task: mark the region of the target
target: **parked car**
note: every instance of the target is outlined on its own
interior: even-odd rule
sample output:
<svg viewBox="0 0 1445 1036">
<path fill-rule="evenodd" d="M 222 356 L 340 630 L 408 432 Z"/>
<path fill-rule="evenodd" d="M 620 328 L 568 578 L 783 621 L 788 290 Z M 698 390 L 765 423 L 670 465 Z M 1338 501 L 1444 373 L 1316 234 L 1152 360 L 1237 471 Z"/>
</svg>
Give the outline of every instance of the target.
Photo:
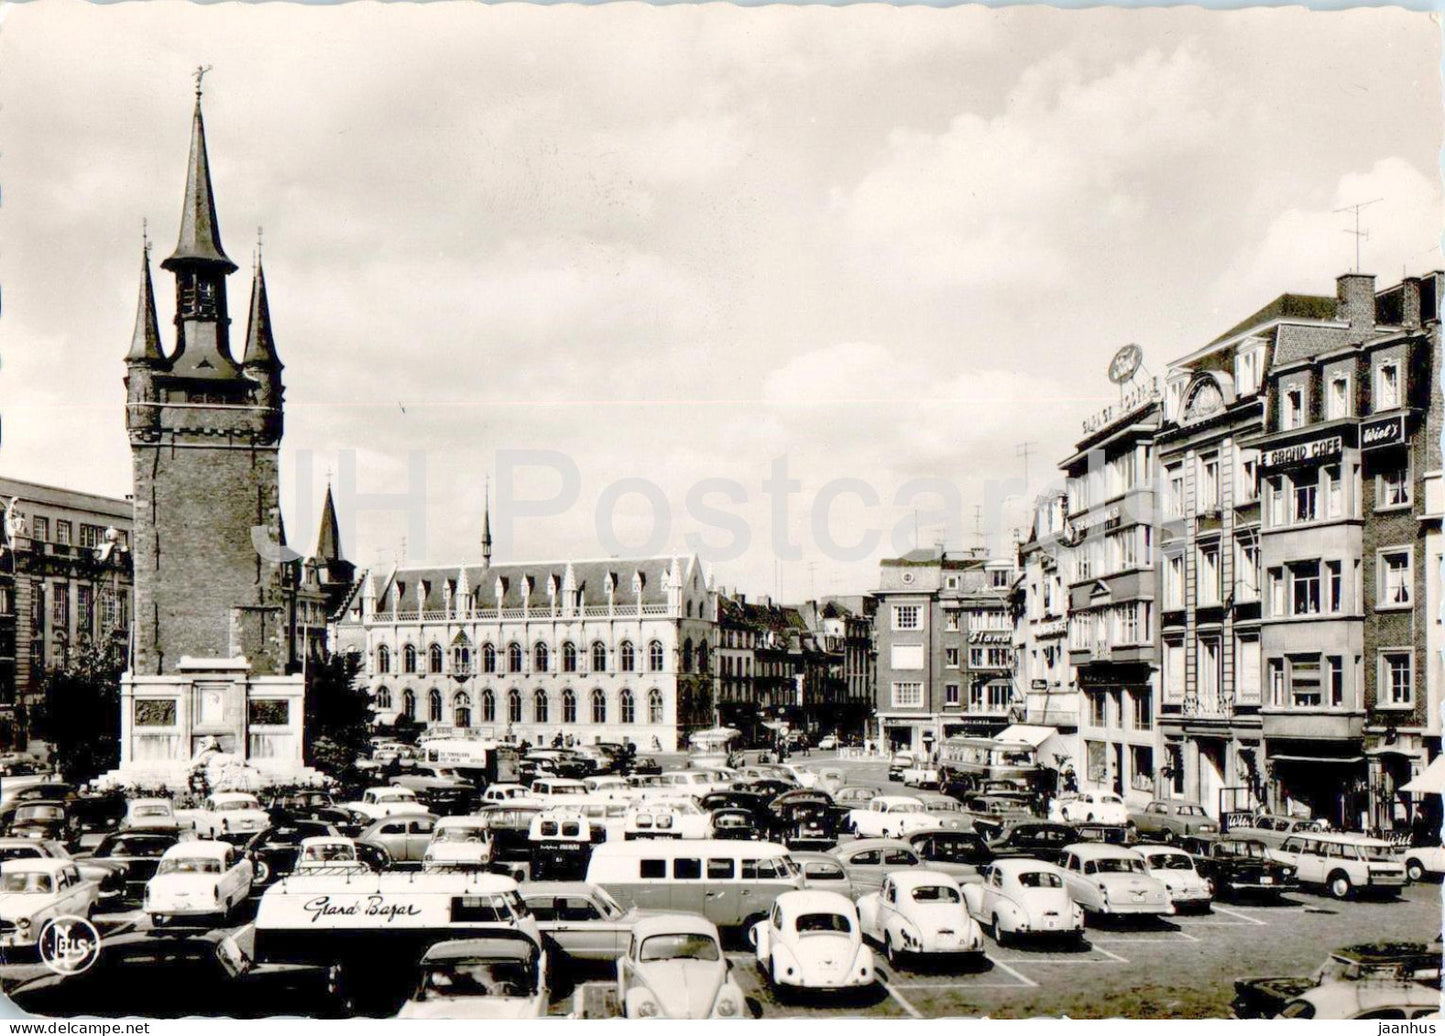
<svg viewBox="0 0 1445 1036">
<path fill-rule="evenodd" d="M 939 768 L 926 762 L 918 762 L 902 770 L 897 779 L 907 787 L 922 788 L 938 788 L 940 780 Z"/>
<path fill-rule="evenodd" d="M 1068 936 L 1077 939 L 1082 937 L 1085 920 L 1083 908 L 1070 897 L 1063 872 L 1053 864 L 1022 857 L 996 859 L 981 870 L 981 882 L 964 886 L 961 891 L 970 914 L 981 924 L 991 927 L 995 940 L 1002 945 L 1006 939 L 1018 936 Z"/>
<path fill-rule="evenodd" d="M 1253 839 L 1262 842 L 1270 849 L 1279 848 L 1291 835 L 1327 832 L 1329 828 L 1326 822 L 1309 818 L 1278 816 L 1263 813 L 1257 814 L 1244 824 L 1230 823 L 1226 832 L 1232 837 Z"/>
<path fill-rule="evenodd" d="M 660 775 L 662 771 L 661 764 L 652 756 L 638 756 L 628 767 L 629 774 L 642 775 Z"/>
<path fill-rule="evenodd" d="M 665 799 L 655 798 L 636 803 L 625 812 L 624 840 L 657 838 L 668 839 L 702 839 L 708 836 L 710 817 L 691 799 Z"/>
<path fill-rule="evenodd" d="M 416 793 L 418 801 L 431 812 L 438 815 L 450 815 L 464 813 L 470 809 L 475 791 L 474 785 L 463 777 L 453 768 L 420 762 L 414 769 L 405 774 L 392 778 L 391 783 L 395 786 L 408 788 Z"/>
<path fill-rule="evenodd" d="M 91 860 L 122 868 L 124 873 L 124 898 L 138 900 L 143 896 L 145 887 L 166 851 L 181 841 L 182 836 L 176 832 L 150 831 L 120 831 L 105 836 L 89 855 Z"/>
<path fill-rule="evenodd" d="M 119 830 L 142 830 L 179 831 L 181 827 L 171 800 L 160 798 L 139 798 L 126 801 L 124 814 L 119 823 Z"/>
<path fill-rule="evenodd" d="M 252 885 L 257 888 L 269 885 L 291 873 L 295 868 L 302 844 L 306 839 L 318 836 L 337 836 L 342 832 L 333 825 L 313 820 L 294 819 L 267 828 L 255 834 L 242 845 L 242 852 L 252 862 L 253 872 Z"/>
<path fill-rule="evenodd" d="M 1396 896 L 1407 881 L 1404 863 L 1387 842 L 1357 834 L 1310 832 L 1292 834 L 1270 855 L 1277 861 L 1294 867 L 1300 883 L 1323 887 L 1336 899 L 1348 898 L 1358 891 L 1378 892 Z"/>
<path fill-rule="evenodd" d="M 182 841 L 168 849 L 162 857 L 155 874 L 147 884 L 141 908 L 149 915 L 153 928 L 178 918 L 226 918 L 250 894 L 253 872 L 251 862 L 232 844 L 214 840 Z"/>
<path fill-rule="evenodd" d="M 1407 846 L 1402 853 L 1404 859 L 1408 878 L 1412 882 L 1418 883 L 1427 880 L 1438 880 L 1445 875 L 1445 848 L 1434 846 Z"/>
<path fill-rule="evenodd" d="M 773 830 L 774 838 L 790 848 L 805 850 L 824 849 L 837 843 L 838 837 L 838 816 L 831 797 L 824 792 L 812 790 L 801 790 L 787 793 L 774 799 L 771 808 L 774 817 Z"/>
<path fill-rule="evenodd" d="M 925 792 L 916 796 L 923 805 L 925 812 L 938 817 L 944 830 L 965 831 L 974 831 L 973 819 L 966 810 L 963 803 L 951 796 L 935 792 Z"/>
<path fill-rule="evenodd" d="M 1211 882 L 1216 898 L 1265 897 L 1274 898 L 1299 887 L 1296 867 L 1273 860 L 1265 844 L 1254 839 L 1225 836 L 1221 838 L 1198 838 L 1184 841 L 1184 847 L 1194 856 L 1198 872 Z"/>
<path fill-rule="evenodd" d="M 36 859 L 45 858 L 76 862 L 82 878 L 97 883 L 99 902 L 121 899 L 125 896 L 127 872 L 124 864 L 115 860 L 94 859 L 88 854 L 72 854 L 62 843 L 50 840 L 23 838 L 0 838 L 0 862 L 15 859 Z"/>
<path fill-rule="evenodd" d="M 613 774 L 588 776 L 582 782 L 590 796 L 626 797 L 630 796 L 630 789 L 625 777 Z"/>
<path fill-rule="evenodd" d="M 885 876 L 890 872 L 917 866 L 921 863 L 919 855 L 907 842 L 895 839 L 867 838 L 843 843 L 830 852 L 843 864 L 855 893 L 860 895 L 880 887 Z"/>
<path fill-rule="evenodd" d="M 709 838 L 715 839 L 748 840 L 758 840 L 762 837 L 753 815 L 748 810 L 733 808 L 721 808 L 710 811 L 710 819 Z"/>
<path fill-rule="evenodd" d="M 915 765 L 919 757 L 915 757 L 911 752 L 900 752 L 895 754 L 890 758 L 887 774 L 887 779 L 892 782 L 901 782 L 903 771 Z"/>
<path fill-rule="evenodd" d="M 965 811 L 973 825 L 973 829 L 991 839 L 998 837 L 1011 824 L 1034 818 L 1034 798 L 1027 793 L 1018 791 L 993 791 L 971 795 L 963 801 Z"/>
<path fill-rule="evenodd" d="M 591 768 L 586 761 L 563 749 L 536 749 L 527 753 L 522 762 L 532 764 L 538 774 L 544 774 L 560 778 L 579 780 L 591 774 Z"/>
<path fill-rule="evenodd" d="M 272 797 L 267 804 L 267 809 L 274 821 L 281 822 L 292 820 L 309 819 L 343 827 L 353 822 L 350 811 L 337 804 L 330 791 L 319 788 L 302 788 Z"/>
<path fill-rule="evenodd" d="M 584 961 L 616 961 L 626 951 L 633 929 L 643 914 L 635 908 L 625 909 L 601 887 L 582 882 L 522 882 L 520 891 L 547 945 L 569 958 Z"/>
<path fill-rule="evenodd" d="M 921 802 L 915 797 L 890 795 L 875 797 L 866 808 L 850 810 L 847 815 L 846 827 L 861 838 L 899 838 L 919 830 L 934 830 L 943 828 L 943 822 L 935 815 L 925 811 Z"/>
<path fill-rule="evenodd" d="M 1128 845 L 1132 840 L 1128 826 L 1117 824 L 1094 821 L 1096 822 L 1080 822 L 1069 825 L 1073 830 L 1075 842 L 1097 842 L 1115 845 Z"/>
<path fill-rule="evenodd" d="M 982 933 L 965 906 L 957 883 L 950 875 L 928 869 L 892 873 L 885 878 L 879 891 L 859 898 L 857 905 L 860 926 L 864 936 L 882 947 L 889 962 L 895 965 L 901 955 L 915 956 L 968 955 L 979 957 L 985 952 Z"/>
<path fill-rule="evenodd" d="M 176 810 L 176 816 L 183 827 L 189 821 L 199 839 L 215 840 L 225 835 L 250 834 L 260 831 L 271 825 L 270 816 L 253 794 L 245 792 L 218 792 L 207 797 L 197 810 Z"/>
<path fill-rule="evenodd" d="M 493 844 L 489 826 L 485 818 L 478 816 L 449 816 L 438 819 L 422 858 L 423 868 L 427 870 L 461 870 L 484 869 L 492 862 Z"/>
<path fill-rule="evenodd" d="M 1241 1018 L 1270 1018 L 1279 1015 L 1289 1002 L 1316 988 L 1329 983 L 1366 981 L 1383 982 L 1419 982 L 1438 985 L 1440 980 L 1441 958 L 1440 944 L 1406 943 L 1364 944 L 1349 946 L 1331 952 L 1324 962 L 1309 975 L 1259 977 L 1235 980 L 1235 995 L 1232 1005 L 1235 1016 Z"/>
<path fill-rule="evenodd" d="M 701 917 L 675 914 L 646 917 L 636 923 L 628 947 L 617 964 L 617 994 L 626 1018 L 696 1019 L 701 1018 L 741 1018 L 746 1007 L 743 993 L 732 977 L 715 924 Z"/>
<path fill-rule="evenodd" d="M 15 812 L 21 805 L 31 802 L 59 802 L 68 804 L 76 798 L 76 790 L 72 785 L 54 780 L 23 778 L 0 780 L 0 796 L 4 796 L 0 808 L 0 827 L 7 827 L 11 821 Z M 27 784 L 23 781 L 34 781 Z"/>
<path fill-rule="evenodd" d="M 860 785 L 845 785 L 832 793 L 835 807 L 843 809 L 866 808 L 871 801 L 882 793 L 878 788 Z"/>
<path fill-rule="evenodd" d="M 65 803 L 58 801 L 37 800 L 21 803 L 11 816 L 6 833 L 11 837 L 51 840 L 66 843 L 73 842 L 79 833 L 67 811 Z"/>
<path fill-rule="evenodd" d="M 1440 989 L 1415 982 L 1376 981 L 1328 982 L 1310 990 L 1286 1004 L 1279 1014 L 1281 1018 L 1293 1018 L 1395 1020 L 1438 1017 L 1440 1009 Z"/>
<path fill-rule="evenodd" d="M 476 814 L 484 823 L 492 839 L 492 854 L 494 862 L 526 863 L 530 861 L 531 844 L 529 840 L 532 819 L 542 811 L 542 805 L 526 800 L 513 800 L 507 803 L 487 806 Z"/>
<path fill-rule="evenodd" d="M 529 832 L 531 877 L 540 880 L 579 880 L 585 875 L 592 850 L 595 845 L 605 841 L 605 832 L 600 825 L 594 826 L 589 817 L 581 811 L 562 806 L 556 806 L 542 811 L 533 817 Z"/>
<path fill-rule="evenodd" d="M 499 928 L 481 938 L 440 941 L 427 949 L 420 960 L 420 977 L 415 991 L 396 1015 L 403 1019 L 504 1019 L 537 1018 L 545 1016 L 550 999 L 547 955 L 526 933 Z"/>
<path fill-rule="evenodd" d="M 1116 793 L 1104 791 L 1083 791 L 1073 795 L 1064 795 L 1056 799 L 1051 807 L 1048 819 L 1062 823 L 1099 822 L 1126 826 L 1129 820 L 1129 812 L 1124 800 Z"/>
<path fill-rule="evenodd" d="M 1142 856 L 1130 849 L 1101 843 L 1077 843 L 1066 848 L 1061 866 L 1070 897 L 1088 913 L 1115 915 L 1167 915 L 1175 912 L 1163 883 L 1147 874 Z"/>
<path fill-rule="evenodd" d="M 1144 840 L 1160 840 L 1171 842 L 1183 837 L 1218 833 L 1219 825 L 1198 803 L 1155 799 L 1140 809 L 1129 811 L 1127 824 L 1132 830 L 1136 838 Z"/>
<path fill-rule="evenodd" d="M 343 807 L 357 816 L 359 823 L 373 822 L 391 816 L 403 814 L 411 815 L 426 814 L 430 812 L 419 800 L 417 794 L 411 789 L 393 785 L 370 787 L 363 792 L 361 799 L 344 803 Z"/>
<path fill-rule="evenodd" d="M 911 834 L 905 840 L 917 853 L 926 866 L 934 870 L 943 870 L 960 883 L 979 880 L 980 868 L 993 860 L 996 854 L 982 837 L 973 831 L 946 830 L 922 831 Z"/>
<path fill-rule="evenodd" d="M 1208 910 L 1214 895 L 1210 880 L 1199 872 L 1193 856 L 1176 847 L 1156 844 L 1141 844 L 1134 847 L 1144 861 L 1146 873 L 1164 884 L 1170 900 L 1177 911 L 1190 910 Z"/>
<path fill-rule="evenodd" d="M 116 829 L 125 813 L 127 801 L 123 793 L 117 789 L 82 789 L 68 803 L 68 810 L 75 823 L 78 833 L 109 832 Z"/>
<path fill-rule="evenodd" d="M 356 841 L 378 846 L 385 850 L 395 863 L 421 863 L 431 842 L 438 818 L 432 814 L 407 812 L 390 815 L 376 821 L 361 832 Z"/>
<path fill-rule="evenodd" d="M 835 751 L 839 746 L 838 737 L 833 734 L 828 734 L 820 738 L 816 747 L 821 751 Z"/>
<path fill-rule="evenodd" d="M 791 853 L 792 858 L 802 874 L 804 888 L 819 889 L 838 892 L 851 898 L 854 894 L 853 885 L 843 864 L 836 856 L 825 852 L 796 851 Z"/>
<path fill-rule="evenodd" d="M 1055 864 L 1061 861 L 1064 849 L 1075 841 L 1075 832 L 1073 826 L 1049 821 L 1026 820 L 1007 825 L 998 837 L 990 841 L 990 846 L 997 856 L 1027 856 Z"/>
<path fill-rule="evenodd" d="M 513 783 L 496 783 L 488 786 L 481 794 L 481 800 L 484 804 L 489 803 L 502 803 L 519 799 L 531 800 L 532 794 L 529 788 L 521 784 Z"/>
<path fill-rule="evenodd" d="M 12 859 L 0 864 L 0 947 L 34 947 L 45 923 L 53 918 L 67 916 L 89 917 L 98 900 L 99 888 L 95 882 L 82 878 L 75 861 L 43 857 L 28 859 Z"/>
<path fill-rule="evenodd" d="M 871 986 L 877 979 L 872 952 L 863 941 L 858 910 L 853 901 L 836 892 L 807 889 L 778 895 L 767 918 L 756 923 L 748 933 L 761 969 L 773 986 L 833 990 Z"/>
<path fill-rule="evenodd" d="M 574 798 L 585 797 L 589 792 L 587 787 L 580 778 L 540 777 L 533 781 L 530 790 L 531 796 L 543 800 L 549 804 L 564 804 Z"/>
</svg>

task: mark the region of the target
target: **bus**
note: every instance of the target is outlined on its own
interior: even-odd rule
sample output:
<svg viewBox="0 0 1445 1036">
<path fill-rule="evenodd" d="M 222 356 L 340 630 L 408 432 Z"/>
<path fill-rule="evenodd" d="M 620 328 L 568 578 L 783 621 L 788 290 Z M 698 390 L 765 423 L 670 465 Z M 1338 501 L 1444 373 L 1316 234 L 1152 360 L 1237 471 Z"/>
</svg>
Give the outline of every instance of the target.
<svg viewBox="0 0 1445 1036">
<path fill-rule="evenodd" d="M 1011 790 L 1035 794 L 1049 790 L 1053 779 L 1052 771 L 1040 763 L 1038 746 L 1025 741 L 1002 740 L 989 737 L 953 737 L 945 740 L 939 754 L 940 788 L 955 796 L 977 792 Z"/>
<path fill-rule="evenodd" d="M 462 777 L 472 782 L 479 792 L 494 783 L 518 783 L 520 755 L 516 746 L 488 739 L 456 738 L 457 737 L 428 739 L 419 745 L 425 762 L 454 770 Z"/>
</svg>

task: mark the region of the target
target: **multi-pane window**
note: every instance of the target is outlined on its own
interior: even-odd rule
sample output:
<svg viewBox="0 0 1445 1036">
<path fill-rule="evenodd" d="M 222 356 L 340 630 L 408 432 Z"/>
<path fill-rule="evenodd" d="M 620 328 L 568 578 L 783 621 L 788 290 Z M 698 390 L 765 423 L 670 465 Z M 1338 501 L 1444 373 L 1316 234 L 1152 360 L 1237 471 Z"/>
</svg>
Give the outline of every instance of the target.
<svg viewBox="0 0 1445 1036">
<path fill-rule="evenodd" d="M 958 706 L 961 702 L 960 689 L 960 685 L 956 683 L 949 683 L 945 685 L 945 705 L 954 706 Z"/>
<path fill-rule="evenodd" d="M 1238 634 L 1235 641 L 1235 673 L 1236 701 L 1241 704 L 1258 704 L 1260 699 L 1260 637 L 1256 634 Z"/>
<path fill-rule="evenodd" d="M 1218 543 L 1200 544 L 1197 550 L 1197 602 L 1202 605 L 1217 604 L 1220 600 L 1220 582 L 1221 578 L 1220 557 L 1220 549 Z"/>
<path fill-rule="evenodd" d="M 1302 427 L 1305 423 L 1305 409 L 1303 389 L 1297 385 L 1288 389 L 1284 395 L 1284 429 L 1296 429 Z"/>
<path fill-rule="evenodd" d="M 82 523 L 79 528 L 79 546 L 86 548 L 94 548 L 100 546 L 104 540 L 104 528 L 90 524 Z"/>
<path fill-rule="evenodd" d="M 67 631 L 69 627 L 69 597 L 66 587 L 62 585 L 57 585 L 52 595 L 52 607 L 51 612 L 52 628 L 61 632 Z"/>
<path fill-rule="evenodd" d="M 649 692 L 649 723 L 658 724 L 664 722 L 664 699 L 660 690 L 654 689 Z"/>
<path fill-rule="evenodd" d="M 1409 607 L 1412 601 L 1412 552 L 1408 547 L 1384 550 L 1379 553 L 1379 585 L 1377 609 Z"/>
<path fill-rule="evenodd" d="M 78 585 L 77 590 L 77 632 L 82 635 L 89 635 L 93 633 L 95 616 L 93 589 L 87 585 Z"/>
<path fill-rule="evenodd" d="M 1379 703 L 1386 707 L 1407 707 L 1413 704 L 1413 654 L 1406 650 L 1385 650 L 1380 654 L 1379 693 Z"/>
<path fill-rule="evenodd" d="M 921 605 L 895 605 L 893 609 L 893 628 L 897 631 L 907 631 L 920 630 L 922 626 L 922 616 Z"/>
<path fill-rule="evenodd" d="M 591 720 L 593 724 L 604 724 L 607 720 L 606 699 L 604 691 L 599 688 L 592 691 L 591 696 Z"/>
<path fill-rule="evenodd" d="M 1330 381 L 1326 396 L 1326 415 L 1328 419 L 1334 420 L 1351 416 L 1350 384 L 1348 375 L 1340 373 L 1333 376 Z"/>
<path fill-rule="evenodd" d="M 1379 364 L 1376 371 L 1376 390 L 1373 410 L 1377 412 L 1396 408 L 1401 405 L 1399 366 L 1396 361 L 1386 361 Z"/>
<path fill-rule="evenodd" d="M 1290 584 L 1290 615 L 1311 615 L 1320 613 L 1320 567 L 1317 561 L 1290 564 L 1286 566 Z"/>
<path fill-rule="evenodd" d="M 1259 450 L 1241 450 L 1239 456 L 1239 464 L 1237 470 L 1238 491 L 1237 496 L 1237 504 L 1253 502 L 1258 496 L 1258 474 Z"/>
<path fill-rule="evenodd" d="M 1292 496 L 1291 519 L 1294 523 L 1312 522 L 1318 517 L 1317 509 L 1318 485 L 1313 482 L 1302 480 L 1294 484 Z"/>
<path fill-rule="evenodd" d="M 534 722 L 545 723 L 549 721 L 549 701 L 547 693 L 541 689 L 537 689 L 533 695 L 533 706 Z"/>
<path fill-rule="evenodd" d="M 1146 691 L 1136 691 L 1130 695 L 1133 730 L 1146 731 L 1152 729 L 1152 696 Z"/>
<path fill-rule="evenodd" d="M 56 525 L 56 543 L 63 545 L 69 545 L 71 541 L 72 529 L 72 523 L 67 520 L 57 520 Z"/>
<path fill-rule="evenodd" d="M 1196 500 L 1198 512 L 1203 513 L 1214 511 L 1220 506 L 1219 497 L 1219 460 L 1217 454 L 1200 458 L 1197 473 Z"/>
<path fill-rule="evenodd" d="M 1325 583 L 1326 603 L 1327 610 L 1332 613 L 1339 613 L 1345 610 L 1345 605 L 1342 562 L 1337 560 L 1323 562 L 1323 578 Z"/>
<path fill-rule="evenodd" d="M 1329 700 L 1330 706 L 1336 708 L 1344 707 L 1344 662 L 1342 656 L 1328 656 L 1326 660 Z"/>
<path fill-rule="evenodd" d="M 1213 696 L 1219 693 L 1221 685 L 1221 656 L 1219 639 L 1211 637 L 1200 637 L 1198 644 L 1198 688 L 1201 695 Z"/>
<path fill-rule="evenodd" d="M 591 668 L 593 672 L 602 672 L 606 670 L 607 666 L 607 650 L 605 645 L 602 641 L 597 641 L 592 644 L 591 651 Z"/>
<path fill-rule="evenodd" d="M 1164 575 L 1165 589 L 1165 606 L 1172 609 L 1182 609 L 1185 605 L 1185 584 L 1184 555 L 1176 554 L 1167 557 L 1165 561 Z"/>
<path fill-rule="evenodd" d="M 1288 658 L 1289 691 L 1290 701 L 1293 706 L 1299 708 L 1312 708 L 1321 706 L 1321 664 L 1320 657 L 1316 655 L 1296 656 Z"/>
<path fill-rule="evenodd" d="M 1339 465 L 1327 465 L 1321 469 L 1321 486 L 1324 499 L 1324 516 L 1331 519 L 1342 517 L 1344 512 L 1343 485 L 1341 477 L 1341 469 Z"/>
<path fill-rule="evenodd" d="M 1261 555 L 1259 542 L 1252 537 L 1236 539 L 1236 595 L 1239 601 L 1253 601 L 1258 599 L 1260 588 L 1259 584 Z"/>
<path fill-rule="evenodd" d="M 408 644 L 403 647 L 402 654 L 402 669 L 403 673 L 411 674 L 416 672 L 417 664 L 417 653 L 414 645 Z"/>
<path fill-rule="evenodd" d="M 1088 697 L 1090 704 L 1090 720 L 1092 725 L 1096 727 L 1103 727 L 1108 726 L 1108 699 L 1105 693 L 1090 693 Z"/>
<path fill-rule="evenodd" d="M 922 683 L 913 681 L 907 682 L 893 682 L 892 687 L 892 705 L 896 708 L 920 708 L 923 704 Z"/>
<path fill-rule="evenodd" d="M 654 640 L 649 643 L 649 671 L 656 672 L 662 671 L 664 667 L 664 652 L 662 642 Z"/>
<path fill-rule="evenodd" d="M 31 532 L 31 538 L 37 541 L 44 542 L 48 542 L 50 538 L 49 519 L 44 516 L 34 516 L 31 520 L 30 524 Z"/>
<path fill-rule="evenodd" d="M 520 690 L 512 689 L 508 695 L 508 720 L 512 723 L 520 723 L 522 720 L 522 704 Z M 575 719 L 575 703 L 574 706 L 574 714 L 573 719 Z"/>
<path fill-rule="evenodd" d="M 970 668 L 1010 668 L 1012 664 L 1011 648 L 994 646 L 984 647 L 975 646 L 970 648 L 969 659 Z"/>
<path fill-rule="evenodd" d="M 960 629 L 960 613 L 956 611 L 949 611 L 945 617 L 945 630 L 955 632 Z"/>
<path fill-rule="evenodd" d="M 578 654 L 575 646 L 572 642 L 568 641 L 563 644 L 561 653 L 562 667 L 562 672 L 576 672 L 578 665 Z"/>
<path fill-rule="evenodd" d="M 440 645 L 436 644 L 431 644 L 428 650 L 428 668 L 430 673 L 435 674 L 440 674 L 443 669 L 443 651 Z M 495 660 L 493 655 L 493 669 Z"/>
<path fill-rule="evenodd" d="M 1182 517 L 1184 513 L 1185 483 L 1182 465 L 1176 464 L 1165 469 L 1166 481 L 1166 491 L 1165 506 L 1167 516 L 1173 518 Z"/>
<path fill-rule="evenodd" d="M 1408 465 L 1383 470 L 1376 476 L 1376 509 L 1407 506 L 1411 503 L 1410 473 Z"/>
<path fill-rule="evenodd" d="M 958 668 L 960 663 L 960 650 L 956 647 L 945 648 L 945 666 L 948 668 Z"/>
</svg>

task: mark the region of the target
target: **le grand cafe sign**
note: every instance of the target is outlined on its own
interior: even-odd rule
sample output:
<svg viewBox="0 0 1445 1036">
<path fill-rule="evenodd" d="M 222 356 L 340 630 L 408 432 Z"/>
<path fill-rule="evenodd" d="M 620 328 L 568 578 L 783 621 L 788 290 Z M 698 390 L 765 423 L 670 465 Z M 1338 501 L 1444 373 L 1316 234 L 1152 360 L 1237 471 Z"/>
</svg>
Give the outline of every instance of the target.
<svg viewBox="0 0 1445 1036">
<path fill-rule="evenodd" d="M 1259 461 L 1261 469 L 1284 468 L 1340 456 L 1344 450 L 1341 436 L 1329 436 L 1310 441 L 1264 450 Z M 1393 415 L 1379 420 L 1362 422 L 1360 426 L 1360 447 L 1365 450 L 1400 444 L 1405 440 L 1404 415 Z"/>
</svg>

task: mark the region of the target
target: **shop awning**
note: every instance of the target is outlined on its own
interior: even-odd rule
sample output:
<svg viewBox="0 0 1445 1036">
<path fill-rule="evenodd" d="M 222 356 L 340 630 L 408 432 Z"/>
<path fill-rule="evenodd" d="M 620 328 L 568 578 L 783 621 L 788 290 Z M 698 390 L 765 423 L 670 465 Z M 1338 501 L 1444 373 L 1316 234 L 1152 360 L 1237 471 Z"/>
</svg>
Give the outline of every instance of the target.
<svg viewBox="0 0 1445 1036">
<path fill-rule="evenodd" d="M 1438 757 L 1423 771 L 1417 776 L 1400 787 L 1398 791 L 1409 794 L 1445 794 L 1445 755 Z"/>
<path fill-rule="evenodd" d="M 1051 737 L 1057 735 L 1058 731 L 1055 727 L 1024 724 L 1012 724 L 994 736 L 994 740 L 1002 742 L 1020 742 L 1029 744 L 1032 748 L 1037 748 Z"/>
<path fill-rule="evenodd" d="M 1366 759 L 1361 755 L 1349 757 L 1329 757 L 1275 754 L 1271 754 L 1268 758 L 1272 761 L 1330 764 L 1348 765 L 1361 763 Z"/>
</svg>

